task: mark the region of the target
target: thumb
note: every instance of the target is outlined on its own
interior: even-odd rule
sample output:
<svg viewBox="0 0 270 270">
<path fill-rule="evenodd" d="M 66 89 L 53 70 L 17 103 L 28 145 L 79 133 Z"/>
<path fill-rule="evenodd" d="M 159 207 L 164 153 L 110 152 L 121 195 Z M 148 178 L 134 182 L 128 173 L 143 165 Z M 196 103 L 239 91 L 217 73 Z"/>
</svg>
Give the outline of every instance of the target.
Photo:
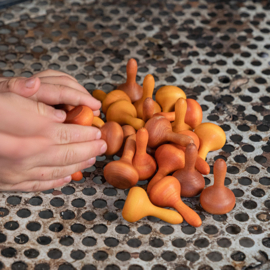
<svg viewBox="0 0 270 270">
<path fill-rule="evenodd" d="M 35 94 L 38 90 L 40 86 L 40 79 L 36 77 L 25 78 L 21 77 L 13 77 L 15 78 L 8 79 L 1 82 L 0 83 L 0 92 L 12 92 L 24 97 L 29 97 Z"/>
</svg>

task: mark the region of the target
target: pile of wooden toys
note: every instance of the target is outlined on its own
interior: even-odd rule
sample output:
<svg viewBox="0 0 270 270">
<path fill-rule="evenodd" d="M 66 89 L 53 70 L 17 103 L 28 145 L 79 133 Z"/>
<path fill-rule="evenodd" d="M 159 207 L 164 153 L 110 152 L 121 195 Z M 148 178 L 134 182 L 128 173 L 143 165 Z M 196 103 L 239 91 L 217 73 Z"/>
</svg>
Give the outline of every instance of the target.
<svg viewBox="0 0 270 270">
<path fill-rule="evenodd" d="M 102 137 L 107 143 L 106 155 L 117 155 L 122 157 L 107 164 L 104 169 L 104 176 L 107 182 L 116 188 L 125 189 L 130 189 L 122 212 L 123 218 L 130 222 L 134 222 L 148 215 L 154 216 L 173 224 L 181 223 L 184 219 L 191 225 L 197 227 L 202 224 L 201 218 L 195 211 L 182 202 L 181 197 L 192 197 L 200 194 L 200 203 L 204 210 L 213 214 L 224 214 L 232 210 L 235 204 L 235 197 L 232 191 L 223 185 L 227 169 L 225 161 L 221 159 L 216 160 L 214 167 L 214 185 L 205 189 L 205 182 L 202 174 L 207 175 L 211 169 L 205 160 L 208 152 L 222 148 L 226 141 L 226 135 L 220 127 L 212 123 L 202 123 L 202 110 L 200 104 L 195 100 L 186 98 L 185 92 L 176 86 L 166 85 L 157 90 L 154 102 L 153 95 L 155 83 L 153 76 L 149 74 L 144 79 L 142 87 L 136 83 L 137 63 L 135 59 L 130 59 L 127 64 L 127 81 L 107 94 L 101 90 L 94 90 L 92 95 L 102 102 L 102 110 L 106 117 L 106 123 L 100 118 L 94 116 L 90 108 L 83 106 L 67 109 L 67 116 L 66 123 L 72 123 L 84 125 L 92 125 L 101 129 Z M 150 180 L 147 187 L 147 192 L 142 188 L 135 185 L 142 180 Z M 83 177 L 81 171 L 72 175 L 73 180 L 79 180 Z M 171 207 L 178 211 L 169 210 L 162 207 Z"/>
</svg>

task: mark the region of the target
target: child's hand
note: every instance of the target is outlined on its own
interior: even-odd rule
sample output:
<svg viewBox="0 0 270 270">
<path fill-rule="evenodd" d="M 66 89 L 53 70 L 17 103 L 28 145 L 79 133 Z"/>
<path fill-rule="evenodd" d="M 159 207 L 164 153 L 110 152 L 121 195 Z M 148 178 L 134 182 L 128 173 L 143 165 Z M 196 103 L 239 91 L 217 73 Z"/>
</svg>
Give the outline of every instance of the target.
<svg viewBox="0 0 270 270">
<path fill-rule="evenodd" d="M 64 185 L 71 180 L 70 174 L 95 164 L 95 156 L 103 154 L 106 150 L 106 144 L 103 140 L 99 140 L 101 134 L 97 128 L 68 124 L 63 124 L 66 115 L 63 111 L 57 110 L 52 107 L 36 101 L 18 95 L 10 92 L 1 92 L 0 98 L 0 190 L 38 191 L 46 190 Z M 24 79 L 18 79 L 18 83 L 23 86 Z"/>
<path fill-rule="evenodd" d="M 53 105 L 64 104 L 76 106 L 81 105 L 85 105 L 89 107 L 93 110 L 94 115 L 98 116 L 100 112 L 101 103 L 90 95 L 88 91 L 82 86 L 78 83 L 76 79 L 69 75 L 62 72 L 51 70 L 47 70 L 38 73 L 29 78 L 15 77 L 11 78 L 3 77 L 0 78 L 0 93 L 9 91 L 15 93 L 24 97 L 28 97 L 36 101 L 42 102 L 49 105 Z"/>
</svg>

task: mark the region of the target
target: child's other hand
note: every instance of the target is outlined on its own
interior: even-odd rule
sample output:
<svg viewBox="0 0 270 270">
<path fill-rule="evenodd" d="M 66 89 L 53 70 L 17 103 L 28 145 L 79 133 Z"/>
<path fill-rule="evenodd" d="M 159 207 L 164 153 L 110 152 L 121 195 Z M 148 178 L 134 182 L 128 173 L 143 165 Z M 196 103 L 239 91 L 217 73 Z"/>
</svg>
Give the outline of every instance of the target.
<svg viewBox="0 0 270 270">
<path fill-rule="evenodd" d="M 88 91 L 81 85 L 77 81 L 74 77 L 59 71 L 50 70 L 46 70 L 38 73 L 29 78 L 15 77 L 11 78 L 3 77 L 0 78 L 0 92 L 12 92 L 22 96 L 30 98 L 35 101 L 42 102 L 48 105 L 53 105 L 64 104 L 76 106 L 81 105 L 85 105 L 89 107 L 93 110 L 94 115 L 98 116 L 100 112 L 101 103 L 90 95 Z"/>
</svg>

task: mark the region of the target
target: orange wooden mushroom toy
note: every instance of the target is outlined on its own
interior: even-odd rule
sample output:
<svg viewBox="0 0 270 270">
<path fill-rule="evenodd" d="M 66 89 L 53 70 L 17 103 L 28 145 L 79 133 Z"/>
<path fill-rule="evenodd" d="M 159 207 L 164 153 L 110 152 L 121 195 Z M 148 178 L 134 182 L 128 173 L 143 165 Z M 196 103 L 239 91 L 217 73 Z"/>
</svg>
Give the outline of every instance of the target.
<svg viewBox="0 0 270 270">
<path fill-rule="evenodd" d="M 209 213 L 219 215 L 225 214 L 231 211 L 235 204 L 235 196 L 233 192 L 228 188 L 224 186 L 224 183 L 227 169 L 226 162 L 222 159 L 217 159 L 214 165 L 214 184 L 211 186 L 204 189 L 200 196 L 200 202 L 203 209 Z"/>
</svg>

